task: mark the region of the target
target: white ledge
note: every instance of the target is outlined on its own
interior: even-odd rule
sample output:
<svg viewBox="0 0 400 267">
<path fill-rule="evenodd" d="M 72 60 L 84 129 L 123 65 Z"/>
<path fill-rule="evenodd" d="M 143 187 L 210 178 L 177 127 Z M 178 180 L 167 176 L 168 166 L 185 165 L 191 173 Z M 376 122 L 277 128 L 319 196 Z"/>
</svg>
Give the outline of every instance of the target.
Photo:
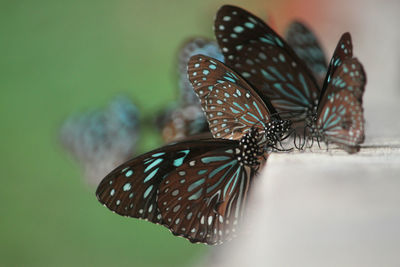
<svg viewBox="0 0 400 267">
<path fill-rule="evenodd" d="M 238 238 L 224 245 L 212 250 L 212 255 L 207 260 L 207 266 L 324 266 L 400 266 L 400 141 L 392 139 L 372 140 L 363 145 L 359 153 L 350 155 L 340 150 L 332 148 L 328 151 L 314 148 L 312 152 L 275 153 L 269 157 L 266 168 L 255 181 L 247 214 Z"/>
</svg>

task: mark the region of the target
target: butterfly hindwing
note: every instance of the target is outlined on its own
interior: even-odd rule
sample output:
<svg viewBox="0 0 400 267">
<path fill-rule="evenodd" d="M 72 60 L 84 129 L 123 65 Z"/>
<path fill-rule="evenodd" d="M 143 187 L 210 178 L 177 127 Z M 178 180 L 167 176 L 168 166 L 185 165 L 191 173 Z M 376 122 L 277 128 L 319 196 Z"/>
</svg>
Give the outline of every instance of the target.
<svg viewBox="0 0 400 267">
<path fill-rule="evenodd" d="M 223 6 L 218 11 L 215 22 L 215 34 L 218 42 L 224 55 L 226 64 L 236 69 L 257 91 L 264 101 L 270 101 L 278 112 L 295 112 L 305 114 L 316 105 L 320 91 L 314 78 L 306 66 L 284 40 L 269 27 L 260 19 L 246 11 L 240 8 L 232 6 Z M 287 113 L 281 113 L 281 117 L 289 116 L 293 116 Z M 297 116 L 300 120 L 303 117 Z"/>
<path fill-rule="evenodd" d="M 163 219 L 163 224 L 169 228 L 176 235 L 182 236 L 193 242 L 200 242 L 210 244 L 217 244 L 230 239 L 234 236 L 237 225 L 240 221 L 252 178 L 260 165 L 249 166 L 241 164 L 237 155 L 239 141 L 229 141 L 233 142 L 228 146 L 211 150 L 207 153 L 194 157 L 169 174 L 160 185 L 160 192 L 158 203 Z"/>
<path fill-rule="evenodd" d="M 312 72 L 315 78 L 317 79 L 319 87 L 321 88 L 327 71 L 327 61 L 324 53 L 318 40 L 317 39 L 315 34 L 306 26 L 302 23 L 297 21 L 293 21 L 288 27 L 286 31 L 285 38 L 287 42 L 301 60 L 303 60 L 307 66 Z"/>
<path fill-rule="evenodd" d="M 320 134 L 323 136 L 323 140 L 329 143 L 334 143 L 345 148 L 350 153 L 358 151 L 358 145 L 364 141 L 364 124 L 363 109 L 361 104 L 351 92 L 347 90 L 341 90 L 338 92 L 333 92 L 327 95 L 327 100 L 317 118 L 317 128 Z"/>
</svg>

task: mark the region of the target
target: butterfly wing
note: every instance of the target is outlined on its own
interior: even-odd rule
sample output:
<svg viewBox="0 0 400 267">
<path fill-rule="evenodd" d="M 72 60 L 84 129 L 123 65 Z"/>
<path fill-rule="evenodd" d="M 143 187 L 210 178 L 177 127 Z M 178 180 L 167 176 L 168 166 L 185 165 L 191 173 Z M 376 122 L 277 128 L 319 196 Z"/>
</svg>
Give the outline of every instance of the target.
<svg viewBox="0 0 400 267">
<path fill-rule="evenodd" d="M 300 119 L 304 118 L 306 113 L 315 106 L 319 96 L 320 91 L 314 78 L 306 66 L 284 40 L 269 27 L 260 19 L 244 10 L 240 8 L 226 5 L 220 8 L 215 19 L 215 34 L 219 45 L 224 55 L 226 64 L 236 69 L 254 88 L 259 94 L 264 101 L 271 101 L 276 110 L 281 113 L 282 118 L 293 117 L 289 112 L 295 112 L 305 115 L 297 117 Z"/>
<path fill-rule="evenodd" d="M 344 147 L 349 153 L 358 152 L 358 145 L 364 141 L 364 121 L 362 105 L 352 93 L 348 90 L 341 90 L 338 92 L 333 92 L 328 95 L 326 104 L 323 107 L 317 118 L 317 128 L 319 133 L 323 136 L 323 140 L 329 143 L 334 143 Z"/>
<path fill-rule="evenodd" d="M 353 50 L 351 37 L 350 33 L 346 32 L 341 37 L 335 49 L 332 57 L 330 61 L 328 69 L 324 83 L 321 92 L 319 102 L 321 102 L 324 97 L 325 93 L 334 73 L 335 73 L 337 68 L 339 68 L 344 61 L 349 58 L 352 58 L 353 54 Z"/>
<path fill-rule="evenodd" d="M 201 55 L 196 55 L 189 60 L 188 71 L 189 79 L 193 84 L 195 92 L 200 99 L 200 102 L 208 120 L 210 129 L 215 138 L 239 139 L 253 126 L 261 130 L 265 127 L 265 125 L 271 118 L 271 113 L 263 101 L 247 82 L 231 69 L 222 63 L 214 59 Z"/>
<path fill-rule="evenodd" d="M 327 61 L 324 53 L 318 40 L 317 39 L 315 34 L 306 26 L 302 23 L 297 21 L 293 21 L 288 27 L 286 31 L 285 38 L 287 42 L 294 51 L 299 58 L 304 61 L 307 66 L 312 72 L 314 76 L 318 82 L 319 88 L 321 88 L 327 72 Z"/>
<path fill-rule="evenodd" d="M 327 86 L 326 93 L 328 96 L 332 93 L 341 91 L 342 90 L 347 90 L 354 95 L 358 102 L 362 103 L 362 97 L 365 89 L 366 79 L 366 75 L 362 65 L 357 58 L 346 58 L 336 69 L 335 67 L 335 72 L 332 76 Z M 321 109 L 325 106 L 328 100 L 325 96 L 320 103 L 317 114 L 321 113 Z"/>
<path fill-rule="evenodd" d="M 190 57 L 197 54 L 203 54 L 216 59 L 223 61 L 223 56 L 216 42 L 209 40 L 205 38 L 196 38 L 186 41 L 179 50 L 178 61 L 179 85 L 180 89 L 181 101 L 183 106 L 190 105 L 198 105 L 199 100 L 195 94 L 194 95 L 193 87 L 187 76 L 187 67 Z"/>
<path fill-rule="evenodd" d="M 182 236 L 193 242 L 200 242 L 210 244 L 218 244 L 233 237 L 236 226 L 240 221 L 252 177 L 255 175 L 258 165 L 253 167 L 240 164 L 234 153 L 239 142 L 232 140 L 236 144 L 213 150 L 193 158 L 179 167 L 165 178 L 161 184 L 158 202 L 163 219 L 163 223 L 176 235 Z"/>
<path fill-rule="evenodd" d="M 102 180 L 97 189 L 96 194 L 99 201 L 112 211 L 124 216 L 144 219 L 156 223 L 161 223 L 161 216 L 157 204 L 157 196 L 160 184 L 168 173 L 181 166 L 192 158 L 205 153 L 211 150 L 230 145 L 232 141 L 224 140 L 203 140 L 183 142 L 169 145 L 152 151 L 135 158 L 121 165 L 115 169 Z"/>
</svg>

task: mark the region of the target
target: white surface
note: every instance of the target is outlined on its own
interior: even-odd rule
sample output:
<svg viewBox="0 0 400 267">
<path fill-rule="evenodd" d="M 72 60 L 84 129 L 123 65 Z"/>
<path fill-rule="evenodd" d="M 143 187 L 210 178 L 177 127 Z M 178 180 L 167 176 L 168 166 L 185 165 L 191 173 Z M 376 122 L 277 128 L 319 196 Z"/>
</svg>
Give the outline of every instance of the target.
<svg viewBox="0 0 400 267">
<path fill-rule="evenodd" d="M 213 255 L 208 260 L 207 265 L 216 266 L 400 266 L 400 142 L 380 140 L 378 149 L 373 143 L 365 144 L 358 154 L 351 155 L 335 149 L 302 153 L 298 152 L 282 154 L 274 154 L 269 157 L 267 167 L 255 183 L 252 200 L 248 208 L 249 212 L 239 237 L 233 241 L 212 251 Z"/>
</svg>

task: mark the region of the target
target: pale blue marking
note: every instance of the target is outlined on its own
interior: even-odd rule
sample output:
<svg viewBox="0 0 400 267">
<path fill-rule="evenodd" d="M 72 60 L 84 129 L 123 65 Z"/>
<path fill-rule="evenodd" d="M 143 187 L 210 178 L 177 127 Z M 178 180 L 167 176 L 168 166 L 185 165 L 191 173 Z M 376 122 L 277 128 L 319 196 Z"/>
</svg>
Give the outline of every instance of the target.
<svg viewBox="0 0 400 267">
<path fill-rule="evenodd" d="M 161 153 L 156 153 L 151 156 L 153 157 L 157 157 L 161 156 L 165 154 L 165 152 L 159 152 Z"/>
<path fill-rule="evenodd" d="M 191 151 L 189 150 L 183 150 L 179 152 L 186 154 L 181 157 L 175 160 L 174 160 L 173 164 L 176 168 L 177 167 L 181 166 L 185 158 L 188 154 Z"/>
<path fill-rule="evenodd" d="M 275 43 L 271 40 L 264 37 L 260 37 L 259 39 L 261 39 L 259 40 L 265 43 L 272 44 L 270 45 L 275 45 Z"/>
<path fill-rule="evenodd" d="M 268 80 L 272 81 L 276 81 L 276 80 L 273 76 L 263 69 L 260 70 L 264 77 Z"/>
<path fill-rule="evenodd" d="M 211 91 L 212 90 L 214 86 L 208 86 L 208 89 Z"/>
<path fill-rule="evenodd" d="M 240 90 L 236 89 L 236 94 L 239 96 L 241 96 L 241 94 Z"/>
<path fill-rule="evenodd" d="M 299 101 L 299 99 L 286 91 L 282 86 L 282 84 L 278 83 L 274 83 L 274 85 L 273 86 L 282 94 L 286 96 L 291 99 L 296 100 L 294 101 Z"/>
<path fill-rule="evenodd" d="M 304 77 L 300 72 L 299 74 L 299 78 L 300 82 L 302 85 L 306 94 L 307 98 L 310 98 L 310 94 L 309 89 L 305 81 Z"/>
<path fill-rule="evenodd" d="M 246 103 L 245 106 L 247 109 L 250 109 L 249 105 Z"/>
<path fill-rule="evenodd" d="M 131 184 L 130 183 L 126 183 L 123 187 L 123 191 L 129 191 L 131 188 Z"/>
<path fill-rule="evenodd" d="M 244 111 L 246 110 L 237 103 L 238 102 L 233 102 L 233 106 L 234 105 L 239 108 L 243 111 Z"/>
<path fill-rule="evenodd" d="M 292 85 L 293 84 L 288 83 L 287 86 L 297 95 L 299 100 L 304 103 L 305 107 L 306 106 L 309 104 L 309 100 L 305 98 L 303 94 L 301 94 L 301 93 L 297 88 Z"/>
<path fill-rule="evenodd" d="M 209 68 L 215 70 L 216 69 L 216 65 L 211 64 L 210 63 Z"/>
<path fill-rule="evenodd" d="M 279 45 L 277 46 L 283 47 L 283 43 L 281 41 L 278 37 L 275 37 L 276 43 Z"/>
<path fill-rule="evenodd" d="M 263 113 L 262 115 L 261 111 L 258 106 L 256 102 L 254 101 L 253 100 L 253 104 L 256 108 L 260 116 L 260 118 L 263 118 Z"/>
<path fill-rule="evenodd" d="M 326 118 L 329 113 L 330 109 L 331 108 L 327 107 L 324 114 L 323 119 L 323 121 L 326 121 Z"/>
<path fill-rule="evenodd" d="M 212 191 L 221 184 L 221 183 L 225 178 L 229 172 L 230 172 L 232 168 L 234 168 L 237 163 L 237 160 L 234 160 L 229 162 L 223 166 L 222 166 L 219 168 L 225 169 L 226 166 L 230 166 L 228 170 L 226 170 L 219 180 L 218 181 L 218 182 L 211 186 L 212 187 L 207 188 L 206 192 L 207 194 Z M 209 178 L 211 178 L 210 176 Z"/>
<path fill-rule="evenodd" d="M 204 174 L 209 170 L 200 170 L 199 172 L 198 170 L 198 175 L 203 175 Z"/>
<path fill-rule="evenodd" d="M 248 28 L 253 29 L 255 25 L 254 24 L 250 22 L 247 22 L 243 24 Z"/>
<path fill-rule="evenodd" d="M 110 192 L 110 196 L 114 196 L 115 193 L 115 189 L 112 189 Z"/>
<path fill-rule="evenodd" d="M 206 75 L 208 75 L 210 73 L 209 70 L 205 70 L 207 69 L 203 70 L 203 74 Z"/>
<path fill-rule="evenodd" d="M 283 81 L 287 81 L 286 80 L 275 67 L 271 66 L 268 66 L 268 70 L 274 74 L 279 79 Z"/>
<path fill-rule="evenodd" d="M 236 81 L 234 79 L 227 76 L 224 76 L 225 79 L 231 82 L 235 83 Z"/>
<path fill-rule="evenodd" d="M 133 172 L 134 171 L 131 170 L 127 171 L 125 175 L 126 177 L 130 177 L 133 173 Z"/>
<path fill-rule="evenodd" d="M 148 166 L 146 168 L 144 171 L 145 172 L 149 171 L 151 169 L 163 161 L 164 160 L 160 158 L 158 159 L 153 162 Z"/>
<path fill-rule="evenodd" d="M 281 61 L 284 62 L 285 62 L 285 58 L 283 54 L 279 54 L 279 56 L 278 56 Z"/>
<path fill-rule="evenodd" d="M 150 185 L 146 190 L 144 193 L 143 197 L 145 198 L 143 199 L 146 199 L 150 193 L 153 187 L 153 185 Z"/>
<path fill-rule="evenodd" d="M 205 182 L 205 178 L 203 178 L 195 182 L 188 187 L 188 192 L 190 192 L 194 190 L 196 188 L 201 185 Z"/>
<path fill-rule="evenodd" d="M 231 96 L 229 94 L 225 92 L 224 95 L 225 97 L 229 98 Z"/>
<path fill-rule="evenodd" d="M 244 28 L 241 26 L 236 26 L 235 28 L 234 26 L 234 30 L 236 33 L 240 33 L 244 31 Z"/>
<path fill-rule="evenodd" d="M 239 111 L 231 107 L 230 106 L 231 111 L 236 114 L 241 113 Z"/>
<path fill-rule="evenodd" d="M 228 190 L 229 186 L 232 182 L 233 180 L 234 182 L 231 189 L 230 193 L 231 193 L 235 186 L 237 182 L 239 174 L 240 174 L 241 167 L 239 167 L 231 177 L 228 182 L 224 188 L 223 194 L 223 198 L 225 198 L 227 190 Z"/>
<path fill-rule="evenodd" d="M 294 81 L 293 76 L 289 73 L 286 74 L 290 81 L 293 82 Z"/>
<path fill-rule="evenodd" d="M 145 183 L 153 178 L 159 169 L 160 168 L 157 168 L 154 170 L 149 174 L 148 174 L 144 180 L 144 184 Z"/>
<path fill-rule="evenodd" d="M 206 164 L 213 162 L 223 161 L 228 159 L 231 157 L 225 156 L 213 156 L 209 157 L 205 157 L 201 159 L 202 162 Z"/>
<path fill-rule="evenodd" d="M 134 194 L 133 192 L 129 194 L 129 197 L 130 199 L 133 198 Z"/>
<path fill-rule="evenodd" d="M 200 198 L 202 194 L 203 190 L 203 188 L 202 188 L 194 194 L 189 197 L 188 200 L 196 200 Z"/>
<path fill-rule="evenodd" d="M 255 122 L 252 122 L 248 120 L 245 118 L 246 114 L 242 116 L 241 115 L 241 119 L 250 124 L 250 125 L 254 123 Z"/>
</svg>

